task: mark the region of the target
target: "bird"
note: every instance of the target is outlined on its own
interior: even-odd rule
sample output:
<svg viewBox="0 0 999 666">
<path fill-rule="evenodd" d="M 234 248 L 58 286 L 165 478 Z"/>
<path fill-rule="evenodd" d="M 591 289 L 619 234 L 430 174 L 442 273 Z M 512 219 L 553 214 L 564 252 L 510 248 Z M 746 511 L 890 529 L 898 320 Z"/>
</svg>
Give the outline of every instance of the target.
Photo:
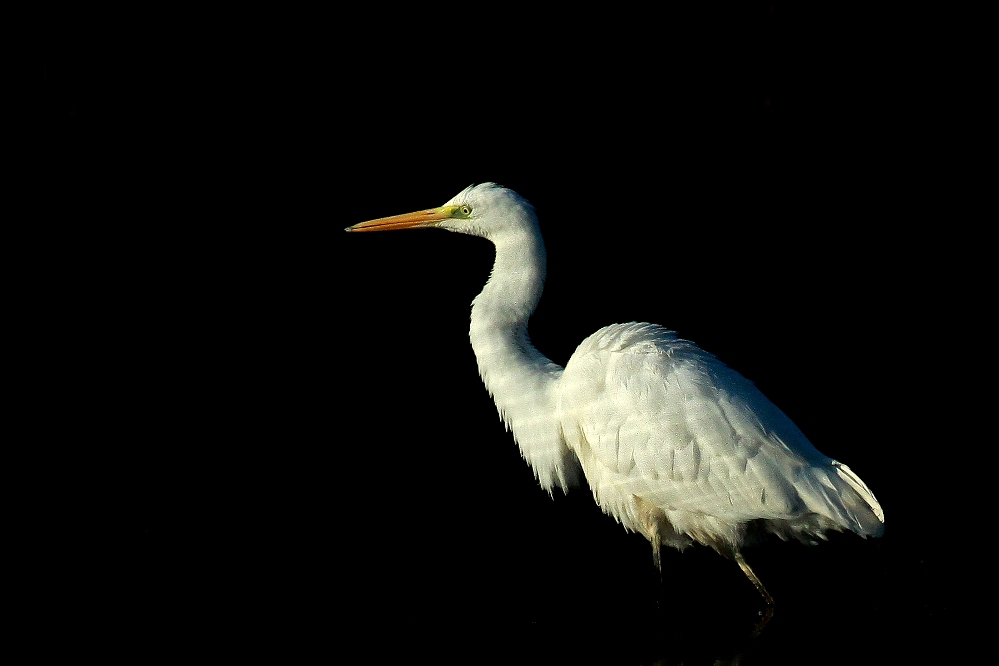
<svg viewBox="0 0 999 666">
<path fill-rule="evenodd" d="M 484 288 L 472 301 L 469 336 L 481 379 L 540 486 L 550 494 L 587 484 L 599 509 L 651 543 L 654 564 L 662 576 L 662 547 L 681 550 L 698 543 L 734 560 L 765 601 L 767 622 L 775 606 L 773 598 L 742 555 L 743 547 L 769 534 L 814 545 L 830 531 L 851 531 L 863 537 L 884 535 L 884 512 L 871 490 L 848 466 L 819 452 L 799 428 L 750 381 L 711 354 L 660 325 L 635 322 L 605 326 L 582 341 L 563 368 L 546 357 L 532 345 L 527 324 L 539 301 L 546 276 L 546 252 L 534 206 L 512 190 L 488 182 L 467 187 L 442 206 L 364 222 L 345 228 L 352 233 L 431 227 L 484 238 L 495 245 L 494 265 Z"/>
</svg>

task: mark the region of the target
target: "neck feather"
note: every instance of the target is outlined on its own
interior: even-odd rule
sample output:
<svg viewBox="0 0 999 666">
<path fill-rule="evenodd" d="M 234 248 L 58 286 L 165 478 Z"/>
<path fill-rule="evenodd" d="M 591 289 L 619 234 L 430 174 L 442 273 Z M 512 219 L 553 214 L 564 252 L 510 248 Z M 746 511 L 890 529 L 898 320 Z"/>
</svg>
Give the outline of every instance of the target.
<svg viewBox="0 0 999 666">
<path fill-rule="evenodd" d="M 545 276 L 545 253 L 539 234 L 520 234 L 506 242 L 496 240 L 496 259 L 489 281 L 473 302 L 471 317 L 470 338 L 483 382 L 494 399 L 501 418 L 508 430 L 512 430 L 523 456 L 531 465 L 541 485 L 551 492 L 555 484 L 566 490 L 575 475 L 574 459 L 564 443 L 556 419 L 557 392 L 563 369 L 548 359 L 533 346 L 528 335 L 527 323 L 540 298 Z"/>
</svg>

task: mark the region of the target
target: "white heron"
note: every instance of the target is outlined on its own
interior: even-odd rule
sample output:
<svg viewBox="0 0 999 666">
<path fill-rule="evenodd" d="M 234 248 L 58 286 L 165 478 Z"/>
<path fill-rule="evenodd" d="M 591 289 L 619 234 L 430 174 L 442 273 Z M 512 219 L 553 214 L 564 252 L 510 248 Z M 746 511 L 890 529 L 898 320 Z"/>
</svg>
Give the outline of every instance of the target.
<svg viewBox="0 0 999 666">
<path fill-rule="evenodd" d="M 599 507 L 627 529 L 641 534 L 651 542 L 655 564 L 661 572 L 660 550 L 664 544 L 681 550 L 694 543 L 701 543 L 734 560 L 764 598 L 770 615 L 775 602 L 740 553 L 748 534 L 766 532 L 812 544 L 828 530 L 850 530 L 864 537 L 883 535 L 884 512 L 869 487 L 845 465 L 818 452 L 796 425 L 748 380 L 705 351 L 667 329 L 648 323 L 615 324 L 601 329 L 582 342 L 563 369 L 533 347 L 526 328 L 543 290 L 547 257 L 533 206 L 516 193 L 490 182 L 468 187 L 441 207 L 355 224 L 346 231 L 362 232 L 431 227 L 487 238 L 495 245 L 495 261 L 490 278 L 471 306 L 470 339 L 482 380 L 541 486 L 550 492 L 557 487 L 565 491 L 585 478 Z"/>
</svg>

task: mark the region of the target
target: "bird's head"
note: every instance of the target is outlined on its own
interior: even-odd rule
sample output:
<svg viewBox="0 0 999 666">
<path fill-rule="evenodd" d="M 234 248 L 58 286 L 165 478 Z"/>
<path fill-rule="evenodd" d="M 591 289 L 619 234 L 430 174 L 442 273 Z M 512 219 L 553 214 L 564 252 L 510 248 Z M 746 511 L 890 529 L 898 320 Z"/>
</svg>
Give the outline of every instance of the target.
<svg viewBox="0 0 999 666">
<path fill-rule="evenodd" d="M 367 221 L 345 228 L 349 232 L 382 231 L 415 228 L 432 227 L 487 238 L 495 242 L 502 237 L 511 233 L 521 232 L 536 233 L 537 221 L 532 205 L 515 192 L 492 183 L 484 183 L 468 187 L 441 207 Z"/>
</svg>

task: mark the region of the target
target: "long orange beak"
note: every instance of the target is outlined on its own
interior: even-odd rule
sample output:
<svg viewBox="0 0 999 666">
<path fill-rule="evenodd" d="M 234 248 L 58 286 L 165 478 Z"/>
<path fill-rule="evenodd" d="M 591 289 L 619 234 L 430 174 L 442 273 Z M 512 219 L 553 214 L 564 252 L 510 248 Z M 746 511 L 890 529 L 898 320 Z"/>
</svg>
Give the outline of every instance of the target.
<svg viewBox="0 0 999 666">
<path fill-rule="evenodd" d="M 452 207 L 442 207 L 371 220 L 348 227 L 344 231 L 353 232 L 361 232 L 395 230 L 426 227 L 433 227 L 439 222 L 453 217 Z"/>
</svg>

